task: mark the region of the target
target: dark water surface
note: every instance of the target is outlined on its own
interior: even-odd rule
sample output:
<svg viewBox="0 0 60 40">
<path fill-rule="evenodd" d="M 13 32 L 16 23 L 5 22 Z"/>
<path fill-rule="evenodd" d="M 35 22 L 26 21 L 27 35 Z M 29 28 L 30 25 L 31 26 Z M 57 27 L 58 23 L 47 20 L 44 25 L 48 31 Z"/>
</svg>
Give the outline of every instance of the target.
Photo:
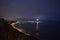
<svg viewBox="0 0 60 40">
<path fill-rule="evenodd" d="M 40 39 L 43 40 L 59 40 L 60 38 L 60 21 L 54 20 L 56 21 L 52 20 L 49 20 L 45 21 L 41 22 L 43 23 L 39 23 L 39 31 L 38 31 Z M 33 35 L 36 36 L 36 23 L 23 23 L 25 24 L 21 24 L 20 27 L 25 29 Z"/>
</svg>

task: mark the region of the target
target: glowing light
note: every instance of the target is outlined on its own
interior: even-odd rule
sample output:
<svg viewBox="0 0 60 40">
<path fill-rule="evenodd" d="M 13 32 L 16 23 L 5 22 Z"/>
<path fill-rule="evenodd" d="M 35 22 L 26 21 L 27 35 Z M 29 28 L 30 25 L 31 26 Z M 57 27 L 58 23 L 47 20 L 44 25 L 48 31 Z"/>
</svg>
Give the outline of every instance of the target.
<svg viewBox="0 0 60 40">
<path fill-rule="evenodd" d="M 38 21 L 39 21 L 39 19 L 35 19 Z"/>
<path fill-rule="evenodd" d="M 38 18 L 36 20 L 36 31 L 37 31 L 36 35 L 39 35 L 38 30 L 39 32 L 39 22 L 40 22 Z"/>
<path fill-rule="evenodd" d="M 21 23 L 18 21 L 16 21 L 16 24 Z"/>
</svg>

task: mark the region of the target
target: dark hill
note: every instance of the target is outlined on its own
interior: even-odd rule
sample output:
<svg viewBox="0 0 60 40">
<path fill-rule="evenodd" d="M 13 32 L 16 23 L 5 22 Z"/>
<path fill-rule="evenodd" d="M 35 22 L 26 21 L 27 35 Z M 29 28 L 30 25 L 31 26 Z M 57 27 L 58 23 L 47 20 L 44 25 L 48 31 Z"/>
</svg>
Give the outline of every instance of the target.
<svg viewBox="0 0 60 40">
<path fill-rule="evenodd" d="M 16 30 L 17 29 L 13 29 L 13 27 L 11 25 L 10 26 L 6 20 L 0 18 L 0 40 L 36 40 L 38 39 L 32 36 L 29 36 Z"/>
</svg>

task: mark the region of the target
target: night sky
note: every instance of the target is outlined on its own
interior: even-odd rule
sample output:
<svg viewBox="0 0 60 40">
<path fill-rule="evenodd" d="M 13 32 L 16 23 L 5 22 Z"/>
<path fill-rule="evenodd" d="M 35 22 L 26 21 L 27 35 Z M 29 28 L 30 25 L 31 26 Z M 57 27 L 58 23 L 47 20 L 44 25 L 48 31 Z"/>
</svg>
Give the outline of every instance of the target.
<svg viewBox="0 0 60 40">
<path fill-rule="evenodd" d="M 29 18 L 34 17 L 38 17 L 38 16 L 43 18 L 47 18 L 51 17 L 52 19 L 55 18 L 60 18 L 60 5 L 58 4 L 60 4 L 59 0 L 1 0 L 0 3 L 0 17 L 6 18 L 9 19 L 13 19 L 23 17 L 28 17 Z"/>
</svg>

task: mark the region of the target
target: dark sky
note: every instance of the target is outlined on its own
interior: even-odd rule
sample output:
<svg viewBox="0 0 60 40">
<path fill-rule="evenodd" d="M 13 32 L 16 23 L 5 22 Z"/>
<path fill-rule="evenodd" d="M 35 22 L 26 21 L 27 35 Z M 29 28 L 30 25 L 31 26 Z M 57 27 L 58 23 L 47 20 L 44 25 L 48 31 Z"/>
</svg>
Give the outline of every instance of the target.
<svg viewBox="0 0 60 40">
<path fill-rule="evenodd" d="M 24 17 L 28 17 L 29 18 L 34 17 L 38 17 L 39 16 L 43 18 L 52 17 L 56 17 L 60 18 L 60 4 L 59 0 L 1 0 L 0 3 L 0 17 L 6 18 L 9 19 L 13 19 L 18 18 L 23 16 Z"/>
</svg>

